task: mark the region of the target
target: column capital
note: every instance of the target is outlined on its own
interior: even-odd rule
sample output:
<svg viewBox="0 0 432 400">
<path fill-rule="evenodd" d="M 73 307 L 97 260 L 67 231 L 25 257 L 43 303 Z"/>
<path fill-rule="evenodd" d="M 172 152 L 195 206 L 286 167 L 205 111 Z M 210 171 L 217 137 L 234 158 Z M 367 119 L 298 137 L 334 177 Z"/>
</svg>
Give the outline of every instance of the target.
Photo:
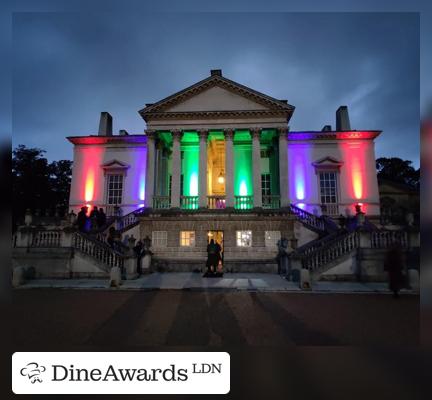
<svg viewBox="0 0 432 400">
<path fill-rule="evenodd" d="M 263 129 L 256 127 L 249 129 L 251 135 L 253 139 L 260 139 L 261 131 Z"/>
<path fill-rule="evenodd" d="M 198 135 L 201 140 L 207 140 L 207 139 L 209 135 L 209 130 L 207 129 L 198 129 L 197 132 Z"/>
<path fill-rule="evenodd" d="M 174 140 L 181 140 L 181 139 L 183 135 L 183 131 L 179 129 L 176 129 L 171 131 L 173 139 Z"/>
<path fill-rule="evenodd" d="M 156 134 L 157 136 L 156 130 L 147 130 L 145 131 L 147 138 L 148 139 L 152 140 L 156 139 Z"/>
<path fill-rule="evenodd" d="M 280 138 L 285 138 L 285 139 L 287 138 L 286 135 L 288 131 L 288 127 L 280 127 L 276 128 L 276 129 L 278 133 Z"/>
<path fill-rule="evenodd" d="M 231 140 L 233 139 L 235 131 L 233 128 L 226 128 L 222 131 L 224 131 L 224 135 L 226 140 L 228 139 Z"/>
</svg>

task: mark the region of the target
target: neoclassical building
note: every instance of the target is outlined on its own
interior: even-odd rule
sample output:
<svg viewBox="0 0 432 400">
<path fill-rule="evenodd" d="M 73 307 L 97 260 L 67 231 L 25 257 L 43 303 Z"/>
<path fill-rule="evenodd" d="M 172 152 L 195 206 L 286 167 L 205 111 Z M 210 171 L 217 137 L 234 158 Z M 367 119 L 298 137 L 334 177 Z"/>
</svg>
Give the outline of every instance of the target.
<svg viewBox="0 0 432 400">
<path fill-rule="evenodd" d="M 285 100 L 277 99 L 223 77 L 221 70 L 212 70 L 210 76 L 183 90 L 154 103 L 148 104 L 138 112 L 146 123 L 145 134 L 128 134 L 124 129 L 114 136 L 112 129 L 112 116 L 102 112 L 98 135 L 67 137 L 74 146 L 73 173 L 69 207 L 76 212 L 84 205 L 103 207 L 109 215 L 119 206 L 124 220 L 123 232 L 142 238 L 150 236 L 155 260 L 168 266 L 189 269 L 202 263 L 206 256 L 206 245 L 210 237 L 223 244 L 225 265 L 246 268 L 248 264 L 259 264 L 266 268 L 274 268 L 277 241 L 282 237 L 294 239 L 299 246 L 320 236 L 321 214 L 331 217 L 354 214 L 358 207 L 372 219 L 379 216 L 380 208 L 375 163 L 374 140 L 381 131 L 351 129 L 347 106 L 341 106 L 336 112 L 335 129 L 327 125 L 320 131 L 290 132 L 288 125 L 295 108 Z"/>
</svg>

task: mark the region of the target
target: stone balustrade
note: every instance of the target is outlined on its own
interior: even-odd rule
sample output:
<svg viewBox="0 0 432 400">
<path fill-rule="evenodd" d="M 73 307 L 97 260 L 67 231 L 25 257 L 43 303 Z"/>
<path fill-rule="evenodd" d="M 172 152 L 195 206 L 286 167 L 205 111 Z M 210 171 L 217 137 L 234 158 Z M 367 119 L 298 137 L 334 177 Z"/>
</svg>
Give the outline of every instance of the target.
<svg viewBox="0 0 432 400">
<path fill-rule="evenodd" d="M 249 195 L 251 196 L 234 196 L 235 200 L 235 201 L 234 205 L 236 209 L 243 210 L 245 210 L 253 208 L 254 205 L 253 200 L 253 196 Z"/>
<path fill-rule="evenodd" d="M 402 248 L 408 247 L 408 231 L 393 231 L 388 230 L 384 231 L 377 231 L 371 233 L 371 248 L 389 248 L 396 245 Z"/>
<path fill-rule="evenodd" d="M 153 196 L 153 208 L 156 209 L 169 209 L 171 206 L 170 197 L 168 196 Z"/>
<path fill-rule="evenodd" d="M 60 247 L 61 243 L 62 230 L 51 230 L 47 231 L 39 231 L 35 233 L 32 237 L 31 243 L 31 247 Z"/>
<path fill-rule="evenodd" d="M 211 196 L 207 196 L 207 204 L 209 209 L 225 209 L 226 207 L 226 199 L 225 195 L 209 195 Z"/>
<path fill-rule="evenodd" d="M 299 220 L 306 225 L 320 231 L 325 231 L 325 223 L 323 219 L 300 208 L 292 204 L 291 203 L 290 208 L 291 212 L 298 217 Z"/>
<path fill-rule="evenodd" d="M 301 267 L 314 272 L 340 257 L 357 249 L 387 249 L 394 246 L 397 246 L 402 249 L 406 249 L 418 246 L 417 236 L 418 232 L 396 231 L 390 231 L 386 230 L 369 232 L 369 231 L 360 230 L 351 232 L 338 232 L 331 234 L 300 247 L 293 252 L 290 257 L 301 261 Z M 410 235 L 415 236 L 411 239 Z"/>
<path fill-rule="evenodd" d="M 124 256 L 116 252 L 110 247 L 104 243 L 100 242 L 96 240 L 86 236 L 80 233 L 76 232 L 73 236 L 73 247 L 78 250 L 87 255 L 88 255 L 104 264 L 110 268 L 114 267 L 118 267 L 122 269 L 124 265 Z"/>
<path fill-rule="evenodd" d="M 276 209 L 280 208 L 280 196 L 278 195 L 263 195 L 262 198 L 262 208 L 267 209 Z"/>
<path fill-rule="evenodd" d="M 341 236 L 334 240 L 329 242 L 321 248 L 318 248 L 301 256 L 302 263 L 302 267 L 312 272 L 317 270 L 321 267 L 342 256 L 351 252 L 359 246 L 359 236 L 358 232 L 352 232 Z"/>
<path fill-rule="evenodd" d="M 189 210 L 197 210 L 199 205 L 199 197 L 197 196 L 181 196 L 180 199 L 180 206 L 182 209 Z"/>
</svg>

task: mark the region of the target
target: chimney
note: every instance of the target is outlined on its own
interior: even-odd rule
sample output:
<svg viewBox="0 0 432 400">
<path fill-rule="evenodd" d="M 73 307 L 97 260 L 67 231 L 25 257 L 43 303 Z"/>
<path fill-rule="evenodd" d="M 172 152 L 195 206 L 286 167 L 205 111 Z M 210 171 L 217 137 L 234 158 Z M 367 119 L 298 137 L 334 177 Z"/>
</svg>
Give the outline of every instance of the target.
<svg viewBox="0 0 432 400">
<path fill-rule="evenodd" d="M 339 131 L 350 131 L 351 129 L 348 112 L 348 107 L 346 106 L 340 106 L 336 112 L 336 130 Z"/>
<path fill-rule="evenodd" d="M 322 128 L 322 132 L 327 132 L 332 130 L 332 129 L 331 125 L 326 125 Z"/>
<path fill-rule="evenodd" d="M 211 70 L 210 72 L 212 77 L 213 76 L 222 76 L 222 70 L 220 69 L 214 69 L 216 70 Z"/>
<path fill-rule="evenodd" d="M 123 130 L 119 130 L 119 135 L 121 136 L 125 136 L 129 135 L 127 131 L 122 129 Z"/>
<path fill-rule="evenodd" d="M 112 136 L 112 116 L 107 112 L 101 112 L 99 128 L 98 136 Z"/>
</svg>

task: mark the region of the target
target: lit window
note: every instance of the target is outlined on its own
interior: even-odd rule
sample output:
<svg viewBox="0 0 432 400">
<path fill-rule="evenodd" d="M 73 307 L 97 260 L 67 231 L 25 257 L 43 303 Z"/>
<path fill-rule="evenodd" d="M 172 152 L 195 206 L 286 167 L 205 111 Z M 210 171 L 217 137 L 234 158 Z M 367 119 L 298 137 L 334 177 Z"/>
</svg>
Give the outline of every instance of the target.
<svg viewBox="0 0 432 400">
<path fill-rule="evenodd" d="M 191 247 L 195 246 L 195 232 L 193 231 L 181 231 L 180 234 L 180 246 L 185 247 Z"/>
<path fill-rule="evenodd" d="M 273 247 L 277 246 L 277 242 L 280 240 L 281 236 L 281 235 L 280 231 L 265 231 L 265 246 L 268 247 Z"/>
<path fill-rule="evenodd" d="M 108 181 L 107 186 L 107 203 L 111 205 L 120 204 L 122 203 L 123 181 L 123 175 L 118 175 L 110 174 L 106 176 Z"/>
<path fill-rule="evenodd" d="M 242 231 L 237 231 L 236 234 L 236 238 L 237 246 L 240 247 L 251 247 L 252 245 L 252 231 L 250 230 L 246 230 Z"/>
<path fill-rule="evenodd" d="M 152 246 L 155 247 L 167 247 L 167 231 L 153 231 L 152 234 Z"/>
<path fill-rule="evenodd" d="M 320 172 L 319 176 L 320 182 L 320 192 L 321 204 L 337 204 L 337 172 Z"/>
</svg>

